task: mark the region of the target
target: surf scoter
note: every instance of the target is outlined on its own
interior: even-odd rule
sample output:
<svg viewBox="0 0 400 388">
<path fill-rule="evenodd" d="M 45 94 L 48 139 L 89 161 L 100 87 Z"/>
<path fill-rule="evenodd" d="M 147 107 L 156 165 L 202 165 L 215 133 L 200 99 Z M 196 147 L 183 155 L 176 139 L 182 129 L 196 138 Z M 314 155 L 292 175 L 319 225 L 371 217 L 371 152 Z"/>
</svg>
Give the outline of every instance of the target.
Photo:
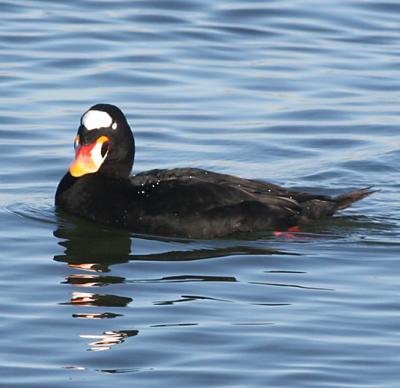
<svg viewBox="0 0 400 388">
<path fill-rule="evenodd" d="M 315 221 L 328 216 L 371 194 L 371 190 L 365 188 L 334 197 L 319 195 L 288 189 L 272 184 L 194 168 L 157 169 L 130 176 L 134 161 L 135 144 L 133 135 L 125 116 L 118 107 L 108 104 L 98 104 L 93 106 L 82 116 L 75 142 L 75 159 L 58 186 L 55 199 L 56 206 L 67 212 L 99 223 L 126 228 L 136 233 L 193 238 L 214 238 L 232 235 L 239 232 L 248 233 L 272 230 L 281 230 Z"/>
</svg>

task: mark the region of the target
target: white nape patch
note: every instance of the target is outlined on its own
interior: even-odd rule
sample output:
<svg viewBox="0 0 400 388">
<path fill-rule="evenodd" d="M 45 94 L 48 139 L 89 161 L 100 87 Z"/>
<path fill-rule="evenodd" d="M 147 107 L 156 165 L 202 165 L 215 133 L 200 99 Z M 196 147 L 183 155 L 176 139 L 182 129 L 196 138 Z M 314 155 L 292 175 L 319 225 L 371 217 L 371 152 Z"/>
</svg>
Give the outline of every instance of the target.
<svg viewBox="0 0 400 388">
<path fill-rule="evenodd" d="M 112 120 L 111 116 L 107 113 L 103 111 L 95 110 L 89 110 L 89 111 L 85 113 L 82 117 L 82 124 L 87 130 L 91 130 L 101 128 L 108 128 L 112 124 Z"/>
</svg>

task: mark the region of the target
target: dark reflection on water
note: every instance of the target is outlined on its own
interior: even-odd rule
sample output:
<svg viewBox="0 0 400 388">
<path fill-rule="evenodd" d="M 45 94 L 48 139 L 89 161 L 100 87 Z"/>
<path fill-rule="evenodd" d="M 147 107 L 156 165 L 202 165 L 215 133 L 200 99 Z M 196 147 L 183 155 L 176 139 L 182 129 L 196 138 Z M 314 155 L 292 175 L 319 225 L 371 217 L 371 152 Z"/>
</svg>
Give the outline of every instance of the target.
<svg viewBox="0 0 400 388">
<path fill-rule="evenodd" d="M 213 300 L 223 302 L 230 302 L 227 300 L 225 300 L 208 297 L 201 296 L 183 295 L 180 299 L 174 300 L 162 301 L 154 302 L 155 305 L 170 305 L 183 302 L 189 302 L 199 300 Z"/>
<path fill-rule="evenodd" d="M 119 307 L 123 307 L 127 306 L 131 301 L 132 303 L 132 298 L 123 297 L 115 295 L 104 295 L 89 293 L 78 292 L 74 292 L 71 299 L 70 303 L 74 305 L 90 306 Z"/>
<path fill-rule="evenodd" d="M 77 221 L 77 223 L 69 222 L 60 222 L 57 229 L 53 233 L 59 240 L 58 244 L 65 248 L 64 255 L 56 255 L 53 260 L 65 262 L 73 267 L 101 272 L 105 272 L 109 271 L 109 266 L 126 262 L 129 260 L 131 251 L 131 242 L 129 233 L 121 231 L 113 232 L 96 228 L 89 224 Z"/>
<path fill-rule="evenodd" d="M 121 330 L 119 331 L 109 331 L 105 332 L 100 335 L 81 335 L 81 338 L 90 339 L 95 341 L 89 343 L 90 348 L 89 350 L 93 351 L 97 351 L 110 350 L 114 346 L 123 343 L 127 338 L 138 335 L 138 330 Z"/>
<path fill-rule="evenodd" d="M 112 267 L 130 262 L 187 262 L 201 260 L 210 260 L 227 257 L 244 256 L 286 255 L 293 256 L 298 254 L 280 251 L 270 248 L 253 246 L 250 240 L 244 245 L 237 245 L 235 240 L 210 242 L 213 247 L 205 248 L 196 241 L 184 240 L 164 240 L 169 249 L 160 253 L 134 254 L 135 243 L 139 238 L 133 237 L 129 232 L 104 228 L 61 214 L 57 214 L 57 228 L 53 233 L 59 244 L 64 250 L 63 254 L 54 256 L 55 261 L 65 263 L 70 270 L 81 271 L 67 275 L 62 283 L 74 287 L 69 302 L 60 302 L 61 305 L 70 305 L 80 309 L 87 308 L 92 310 L 73 312 L 71 317 L 89 320 L 107 320 L 111 318 L 119 319 L 126 314 L 125 309 L 135 302 L 134 293 L 130 296 L 125 296 L 108 293 L 88 292 L 99 287 L 105 290 L 111 286 L 130 284 L 134 285 L 147 284 L 171 284 L 205 282 L 221 284 L 226 282 L 233 283 L 240 281 L 233 276 L 185 274 L 155 278 L 147 278 L 127 279 L 122 276 L 104 275 L 113 271 Z M 80 334 L 80 338 L 96 340 L 88 344 L 91 351 L 110 350 L 114 345 L 123 343 L 128 337 L 137 336 L 140 330 L 107 330 L 100 334 Z M 177 305 L 183 302 L 205 301 L 223 303 L 235 303 L 230 299 L 199 295 L 182 295 L 176 299 L 152 300 L 152 306 L 159 306 Z M 175 324 L 155 324 L 150 327 L 164 327 L 197 326 L 199 323 L 189 323 L 183 322 Z M 284 306 L 289 304 L 282 304 L 266 303 L 265 306 Z M 253 323 L 238 323 L 250 326 Z M 154 239 L 148 241 L 158 241 Z"/>
<path fill-rule="evenodd" d="M 99 362 L 83 357 L 80 362 L 64 363 L 65 370 L 99 372 L 103 374 L 140 376 L 139 385 L 150 379 L 166 378 L 161 371 L 164 367 L 180 375 L 188 362 L 195 367 L 196 382 L 208 381 L 210 374 L 216 382 L 220 379 L 232 386 L 241 375 L 254 381 L 256 385 L 262 385 L 263 378 L 253 377 L 267 364 L 285 371 L 284 381 L 298 378 L 296 373 L 292 375 L 290 363 L 285 368 L 276 359 L 277 355 L 297 354 L 302 359 L 315 363 L 328 347 L 333 352 L 329 362 L 337 358 L 340 365 L 348 360 L 335 343 L 340 337 L 339 343 L 358 341 L 357 328 L 349 330 L 348 325 L 360 326 L 348 310 L 352 304 L 358 309 L 374 300 L 372 289 L 368 299 L 358 299 L 351 291 L 353 284 L 368 275 L 358 257 L 363 251 L 366 258 L 373 257 L 374 253 L 366 249 L 353 237 L 353 243 L 343 249 L 339 246 L 350 237 L 342 231 L 372 230 L 375 224 L 362 217 L 341 217 L 289 236 L 255 240 L 200 241 L 159 239 L 154 237 L 134 236 L 127 232 L 105 228 L 60 214 L 53 234 L 63 252 L 54 256 L 55 261 L 65 264 L 64 280 L 60 279 L 60 283 L 71 288 L 69 301 L 59 301 L 59 306 L 70 306 L 69 319 L 82 324 L 74 324 L 74 333 L 84 343 L 75 343 L 75 351 L 89 350 L 88 354 L 109 351 L 114 355 Z M 363 330 L 376 338 L 382 334 L 369 314 L 370 323 Z M 223 363 L 233 362 L 238 373 L 226 375 L 217 360 Z M 238 351 L 258 355 L 243 365 L 235 355 Z M 384 233 L 392 231 L 390 225 L 378 225 L 376 230 Z M 208 357 L 212 357 L 218 365 L 210 369 Z M 343 312 L 334 307 L 343 303 L 347 306 Z M 378 344 L 372 343 L 366 349 L 380 349 Z M 348 269 L 340 269 L 340 262 L 347 263 Z M 189 359 L 184 349 L 191 349 Z M 360 366 L 369 360 L 365 355 Z M 199 372 L 205 366 L 208 372 Z M 274 385 L 281 380 L 277 376 Z"/>
<path fill-rule="evenodd" d="M 65 248 L 65 254 L 55 256 L 54 260 L 64 262 L 72 269 L 86 272 L 67 275 L 65 283 L 75 287 L 91 289 L 99 287 L 106 287 L 110 285 L 121 284 L 125 282 L 125 278 L 120 276 L 110 276 L 86 273 L 91 272 L 103 273 L 109 272 L 112 265 L 120 264 L 128 261 L 131 249 L 131 242 L 128 234 L 123 232 L 108 232 L 83 223 L 74 224 L 67 221 L 58 223 L 58 228 L 54 232 L 54 236 L 62 240 L 58 243 Z M 134 298 L 112 294 L 101 294 L 89 292 L 73 291 L 69 302 L 64 302 L 60 304 L 69 304 L 81 308 L 85 307 L 96 308 L 116 308 L 120 309 L 126 307 L 132 302 Z M 135 336 L 140 332 L 137 330 L 109 330 L 99 334 L 80 334 L 80 338 L 94 340 L 88 343 L 90 351 L 99 351 L 110 350 L 114 346 L 123 343 L 127 338 Z M 77 312 L 72 314 L 72 318 L 89 319 L 106 319 L 122 317 L 123 313 L 111 311 Z"/>
<path fill-rule="evenodd" d="M 181 275 L 177 276 L 172 276 L 164 277 L 160 279 L 149 279 L 137 280 L 134 282 L 189 282 L 193 282 L 197 281 L 201 282 L 205 281 L 210 282 L 235 282 L 238 280 L 233 277 L 211 276 L 203 275 L 205 276 L 185 275 Z"/>
<path fill-rule="evenodd" d="M 66 278 L 66 283 L 77 286 L 86 287 L 95 286 L 99 287 L 111 284 L 122 283 L 126 280 L 123 277 L 107 276 L 91 275 L 85 274 L 80 275 L 71 275 Z M 81 267 L 75 266 L 75 268 L 79 268 L 86 269 Z"/>
</svg>

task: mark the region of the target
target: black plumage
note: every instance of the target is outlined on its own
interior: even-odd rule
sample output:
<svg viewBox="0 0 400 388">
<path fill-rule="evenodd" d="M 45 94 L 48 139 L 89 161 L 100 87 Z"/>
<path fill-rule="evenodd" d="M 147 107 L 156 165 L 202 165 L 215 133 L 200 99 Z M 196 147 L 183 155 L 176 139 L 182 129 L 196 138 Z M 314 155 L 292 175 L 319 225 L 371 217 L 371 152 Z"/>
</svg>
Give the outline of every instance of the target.
<svg viewBox="0 0 400 388">
<path fill-rule="evenodd" d="M 79 143 L 77 150 L 77 159 L 86 147 L 93 147 L 97 139 L 101 138 L 101 155 L 97 159 L 105 157 L 95 172 L 77 174 L 72 166 L 59 184 L 56 195 L 56 205 L 69 213 L 100 223 L 125 228 L 137 233 L 196 238 L 214 238 L 232 235 L 238 233 L 250 233 L 271 230 L 284 230 L 290 227 L 309 223 L 334 214 L 338 210 L 343 209 L 373 192 L 368 189 L 361 189 L 336 197 L 318 195 L 288 189 L 265 182 L 241 178 L 194 168 L 160 169 L 143 172 L 133 176 L 129 176 L 134 161 L 134 141 L 132 132 L 123 114 L 117 107 L 107 104 L 97 104 L 88 111 L 102 111 L 108 113 L 116 127 L 103 127 L 88 130 L 82 123 L 78 131 Z"/>
</svg>

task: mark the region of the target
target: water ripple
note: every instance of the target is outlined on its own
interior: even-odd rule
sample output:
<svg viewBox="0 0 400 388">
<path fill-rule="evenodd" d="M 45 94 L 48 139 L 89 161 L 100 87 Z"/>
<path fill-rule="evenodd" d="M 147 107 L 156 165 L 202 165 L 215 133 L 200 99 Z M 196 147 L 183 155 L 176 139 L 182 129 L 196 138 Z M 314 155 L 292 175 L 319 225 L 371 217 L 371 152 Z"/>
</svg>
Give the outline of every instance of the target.
<svg viewBox="0 0 400 388">
<path fill-rule="evenodd" d="M 0 252 L 2 367 L 1 386 L 69 387 L 71 380 L 81 387 L 105 385 L 111 377 L 118 387 L 172 385 L 181 386 L 397 386 L 399 381 L 398 356 L 398 264 L 400 216 L 399 193 L 399 4 L 394 1 L 351 0 L 347 2 L 202 0 L 101 0 L 62 2 L 44 0 L 0 1 L 0 80 L 3 92 L 0 98 Z M 291 235 L 241 236 L 241 240 L 199 241 L 141 236 L 88 223 L 54 210 L 54 191 L 73 156 L 73 139 L 81 114 L 92 104 L 103 101 L 118 104 L 126 113 L 137 140 L 135 172 L 152 168 L 192 166 L 258 179 L 325 194 L 339 194 L 353 188 L 375 186 L 377 193 L 328 221 L 324 221 Z"/>
</svg>

